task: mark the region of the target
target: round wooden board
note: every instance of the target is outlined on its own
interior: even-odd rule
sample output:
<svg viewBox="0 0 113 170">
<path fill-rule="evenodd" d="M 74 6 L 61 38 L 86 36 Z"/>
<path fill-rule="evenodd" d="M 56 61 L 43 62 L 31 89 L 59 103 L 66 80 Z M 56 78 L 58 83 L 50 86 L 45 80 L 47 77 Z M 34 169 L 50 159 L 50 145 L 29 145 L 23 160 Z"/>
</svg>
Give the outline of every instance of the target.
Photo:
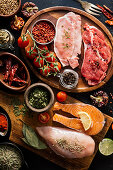
<svg viewBox="0 0 113 170">
<path fill-rule="evenodd" d="M 73 89 L 69 90 L 62 87 L 59 83 L 59 79 L 56 77 L 51 76 L 47 77 L 45 77 L 41 76 L 37 69 L 35 68 L 30 60 L 26 58 L 25 51 L 24 49 L 20 50 L 22 51 L 22 55 L 24 56 L 25 60 L 35 75 L 44 82 L 51 86 L 64 91 L 80 93 L 81 92 L 86 92 L 94 90 L 102 86 L 109 80 L 113 73 L 112 74 L 113 62 L 113 53 L 112 49 L 113 43 L 112 36 L 108 29 L 97 19 L 91 15 L 81 10 L 75 8 L 69 7 L 63 7 L 57 6 L 59 7 L 52 7 L 44 9 L 40 11 L 31 17 L 26 23 L 22 31 L 21 35 L 25 34 L 28 29 L 31 32 L 32 25 L 39 19 L 47 19 L 51 20 L 55 25 L 57 20 L 57 19 L 62 16 L 71 11 L 77 14 L 81 15 L 82 21 L 82 33 L 83 31 L 83 27 L 86 22 L 90 25 L 92 25 L 96 27 L 102 31 L 105 36 L 107 42 L 110 46 L 111 47 L 112 59 L 109 65 L 109 66 L 106 77 L 105 78 L 101 83 L 95 86 L 89 86 L 86 81 L 82 76 L 80 70 L 83 59 L 84 54 L 83 43 L 82 46 L 82 50 L 81 55 L 79 61 L 80 64 L 78 68 L 75 69 L 75 71 L 77 71 L 79 75 L 79 81 L 77 87 Z M 53 44 L 49 44 L 49 49 L 53 51 Z M 31 46 L 34 44 L 29 36 L 30 41 L 29 46 Z"/>
</svg>

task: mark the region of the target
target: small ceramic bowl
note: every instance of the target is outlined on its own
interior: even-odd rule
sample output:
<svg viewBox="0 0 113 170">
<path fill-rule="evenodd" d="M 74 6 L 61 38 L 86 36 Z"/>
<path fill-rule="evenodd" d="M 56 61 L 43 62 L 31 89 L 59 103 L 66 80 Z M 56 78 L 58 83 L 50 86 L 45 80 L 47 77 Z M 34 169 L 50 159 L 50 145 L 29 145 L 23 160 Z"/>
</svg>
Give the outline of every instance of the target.
<svg viewBox="0 0 113 170">
<path fill-rule="evenodd" d="M 4 81 L 4 76 L 2 71 L 0 71 L 0 81 L 2 85 L 11 90 L 19 92 L 17 91 L 25 91 L 26 89 L 30 84 L 31 83 L 29 71 L 28 70 L 24 63 L 16 56 L 14 54 L 6 52 L 0 52 L 0 62 L 6 60 L 6 59 L 11 58 L 12 59 L 12 63 L 18 63 L 20 67 L 21 66 L 22 67 L 23 65 L 24 71 L 26 78 L 25 77 L 26 84 L 25 84 L 21 86 L 17 86 L 11 85 L 11 86 L 7 83 Z"/>
<path fill-rule="evenodd" d="M 25 90 L 24 98 L 26 106 L 33 112 L 39 113 L 44 112 L 50 109 L 52 106 L 54 102 L 54 95 L 53 91 L 47 84 L 41 83 L 36 83 L 34 84 L 33 84 L 27 88 L 26 92 Z M 41 109 L 38 109 L 31 106 L 29 102 L 29 95 L 33 89 L 38 88 L 36 87 L 41 87 L 45 89 L 49 92 L 50 96 L 49 104 L 45 107 Z"/>
<path fill-rule="evenodd" d="M 53 39 L 52 40 L 48 42 L 42 43 L 36 40 L 33 34 L 33 30 L 34 26 L 40 22 L 44 22 L 42 21 L 49 23 L 51 26 L 52 24 L 52 26 L 55 32 L 55 26 L 50 20 L 46 19 L 41 19 L 37 21 L 33 24 L 31 31 L 31 33 L 35 42 L 38 44 L 43 45 L 47 45 L 53 42 L 55 37 L 55 33 Z"/>
<path fill-rule="evenodd" d="M 16 14 L 17 14 L 21 7 L 21 0 L 18 0 L 19 4 L 17 10 L 12 13 L 8 15 L 1 15 L 0 13 L 0 17 L 6 18 L 14 16 Z"/>
</svg>

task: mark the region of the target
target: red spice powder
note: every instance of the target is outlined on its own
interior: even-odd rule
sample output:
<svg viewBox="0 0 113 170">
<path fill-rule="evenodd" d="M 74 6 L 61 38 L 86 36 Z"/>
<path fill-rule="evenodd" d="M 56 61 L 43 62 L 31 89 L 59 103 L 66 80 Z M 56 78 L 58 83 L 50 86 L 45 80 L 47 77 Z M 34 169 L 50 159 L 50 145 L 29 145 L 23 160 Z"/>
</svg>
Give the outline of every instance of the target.
<svg viewBox="0 0 113 170">
<path fill-rule="evenodd" d="M 40 21 L 34 25 L 32 32 L 34 38 L 37 42 L 42 43 L 47 43 L 52 41 L 55 35 L 55 29 L 53 25 L 51 25 L 53 24 L 47 21 Z"/>
<path fill-rule="evenodd" d="M 7 126 L 8 126 L 6 117 L 4 115 L 0 114 L 0 132 L 5 132 L 7 130 Z"/>
</svg>

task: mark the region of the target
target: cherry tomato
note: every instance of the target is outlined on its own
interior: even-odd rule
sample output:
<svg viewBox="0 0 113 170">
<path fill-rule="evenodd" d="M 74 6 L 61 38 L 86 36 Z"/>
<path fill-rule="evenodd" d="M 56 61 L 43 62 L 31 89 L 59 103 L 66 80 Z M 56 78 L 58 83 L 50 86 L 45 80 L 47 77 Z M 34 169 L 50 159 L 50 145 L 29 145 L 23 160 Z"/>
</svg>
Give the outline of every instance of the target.
<svg viewBox="0 0 113 170">
<path fill-rule="evenodd" d="M 26 51 L 26 55 L 29 59 L 33 60 L 37 55 L 37 50 L 32 48 L 35 48 L 33 47 L 28 47 Z"/>
<path fill-rule="evenodd" d="M 54 52 L 50 51 L 50 52 L 46 54 L 46 60 L 50 62 L 55 62 L 56 58 L 56 54 Z"/>
<path fill-rule="evenodd" d="M 39 68 L 43 66 L 44 64 L 43 58 L 41 56 L 40 59 L 38 55 L 33 61 L 33 64 L 37 67 Z"/>
<path fill-rule="evenodd" d="M 45 45 L 39 45 L 38 48 L 42 49 L 40 50 L 44 50 L 48 51 L 48 47 Z"/>
<path fill-rule="evenodd" d="M 38 118 L 41 123 L 47 123 L 49 121 L 50 117 L 48 113 L 46 112 L 42 113 L 41 113 Z"/>
<path fill-rule="evenodd" d="M 44 76 L 48 76 L 49 72 L 50 74 L 50 70 L 49 66 L 44 65 L 44 69 L 40 69 L 40 74 Z"/>
<path fill-rule="evenodd" d="M 65 92 L 61 91 L 57 93 L 57 97 L 56 95 L 58 101 L 60 102 L 64 102 L 67 98 L 67 94 Z"/>
<path fill-rule="evenodd" d="M 24 36 L 20 37 L 18 39 L 18 46 L 21 48 L 26 48 L 24 47 L 28 46 L 29 42 L 29 39 Z"/>
<path fill-rule="evenodd" d="M 57 72 L 61 70 L 61 66 L 60 62 L 55 62 L 50 64 L 50 69 L 51 67 L 52 72 Z"/>
</svg>

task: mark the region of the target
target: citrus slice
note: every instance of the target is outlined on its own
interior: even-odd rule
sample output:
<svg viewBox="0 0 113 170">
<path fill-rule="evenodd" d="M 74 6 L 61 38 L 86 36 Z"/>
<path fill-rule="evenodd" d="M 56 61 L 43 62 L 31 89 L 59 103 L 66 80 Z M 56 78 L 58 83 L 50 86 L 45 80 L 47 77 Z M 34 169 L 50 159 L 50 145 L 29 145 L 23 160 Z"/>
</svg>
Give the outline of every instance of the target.
<svg viewBox="0 0 113 170">
<path fill-rule="evenodd" d="M 77 113 L 79 114 L 81 121 L 86 132 L 91 126 L 92 121 L 91 118 L 87 112 L 81 112 Z"/>
<path fill-rule="evenodd" d="M 99 149 L 100 153 L 106 156 L 111 155 L 113 152 L 113 140 L 112 140 L 108 138 L 104 138 L 99 144 Z"/>
</svg>

